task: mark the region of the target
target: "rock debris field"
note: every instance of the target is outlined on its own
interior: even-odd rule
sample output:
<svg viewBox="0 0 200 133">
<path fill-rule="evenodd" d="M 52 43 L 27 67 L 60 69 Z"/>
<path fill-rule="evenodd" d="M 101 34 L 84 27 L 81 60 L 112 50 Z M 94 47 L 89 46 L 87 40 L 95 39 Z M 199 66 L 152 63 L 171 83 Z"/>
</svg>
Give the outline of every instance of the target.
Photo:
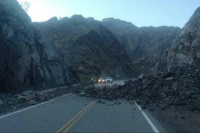
<svg viewBox="0 0 200 133">
<path fill-rule="evenodd" d="M 78 88 L 75 92 L 82 96 L 90 97 L 92 98 L 99 99 L 114 100 L 121 99 L 125 99 L 129 101 L 135 100 L 139 104 L 140 104 L 144 110 L 148 105 L 155 105 L 159 107 L 163 110 L 170 107 L 175 107 L 182 108 L 186 110 L 194 111 L 199 112 L 200 108 L 200 70 L 196 67 L 190 67 L 178 67 L 174 68 L 169 72 L 164 72 L 153 75 L 146 75 L 142 74 L 136 79 L 126 82 L 124 86 L 118 85 L 110 86 L 96 87 Z"/>
</svg>

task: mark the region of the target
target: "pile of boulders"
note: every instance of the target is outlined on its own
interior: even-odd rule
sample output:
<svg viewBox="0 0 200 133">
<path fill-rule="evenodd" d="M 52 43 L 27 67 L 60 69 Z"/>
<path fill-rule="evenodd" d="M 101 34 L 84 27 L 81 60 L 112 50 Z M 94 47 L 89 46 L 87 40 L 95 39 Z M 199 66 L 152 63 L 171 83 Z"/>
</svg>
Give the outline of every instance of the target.
<svg viewBox="0 0 200 133">
<path fill-rule="evenodd" d="M 83 90 L 76 90 L 79 94 L 85 96 L 95 98 L 103 98 L 109 100 L 115 100 L 119 98 L 130 100 L 136 100 L 144 109 L 148 105 L 158 105 L 163 110 L 168 107 L 175 106 L 193 111 L 200 111 L 200 71 L 198 67 L 190 66 L 183 66 L 181 67 L 176 67 L 172 68 L 169 72 L 160 72 L 155 74 L 147 75 L 141 74 L 137 79 L 130 81 L 126 82 L 124 86 L 117 85 L 110 87 L 111 86 L 99 87 L 89 87 Z"/>
</svg>

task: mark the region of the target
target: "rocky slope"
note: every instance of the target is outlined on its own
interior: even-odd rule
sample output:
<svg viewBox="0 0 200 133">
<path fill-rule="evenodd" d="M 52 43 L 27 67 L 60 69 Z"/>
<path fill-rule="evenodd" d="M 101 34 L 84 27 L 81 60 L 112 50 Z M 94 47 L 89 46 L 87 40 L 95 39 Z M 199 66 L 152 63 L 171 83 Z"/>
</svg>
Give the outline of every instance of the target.
<svg viewBox="0 0 200 133">
<path fill-rule="evenodd" d="M 111 76 L 116 77 L 117 74 L 123 77 L 131 76 L 130 60 L 125 51 L 120 45 L 119 41 L 114 37 L 114 35 L 99 22 L 94 20 L 93 18 L 85 18 L 80 15 L 75 15 L 70 18 L 63 18 L 59 20 L 57 18 L 53 18 L 48 21 L 41 23 L 34 23 L 34 25 L 46 38 L 50 38 L 53 43 L 55 47 L 59 52 L 63 54 L 63 60 L 70 63 L 69 64 L 78 74 L 82 80 L 88 81 L 91 76 L 95 77 L 102 76 Z"/>
<path fill-rule="evenodd" d="M 186 64 L 195 65 L 199 66 L 200 64 L 200 25 L 200 6 L 195 12 L 188 22 L 182 30 L 175 42 L 170 49 L 168 55 L 168 62 L 170 66 L 177 65 Z"/>
<path fill-rule="evenodd" d="M 111 31 L 120 42 L 122 45 L 122 43 L 124 39 L 124 35 L 128 33 L 129 32 L 134 31 L 138 29 L 138 27 L 129 22 L 124 21 L 119 19 L 110 18 L 106 18 L 102 20 L 102 24 Z"/>
<path fill-rule="evenodd" d="M 1 0 L 0 3 L 0 58 L 0 92 L 18 92 L 23 90 L 27 88 L 33 87 L 33 89 L 40 88 L 45 88 L 51 86 L 65 85 L 74 82 L 78 79 L 73 72 L 67 67 L 66 63 L 60 60 L 59 53 L 55 51 L 52 45 L 42 38 L 41 36 L 33 26 L 30 17 L 26 13 L 21 7 L 16 0 Z"/>
<path fill-rule="evenodd" d="M 105 27 L 112 31 L 115 36 L 117 37 L 121 44 L 125 49 L 132 61 L 134 69 L 134 73 L 136 76 L 140 74 L 141 73 L 149 72 L 149 70 L 155 72 L 157 68 L 156 67 L 156 63 L 157 65 L 158 61 L 165 57 L 166 55 L 167 48 L 171 45 L 176 38 L 180 32 L 181 29 L 177 27 L 168 27 L 164 26 L 160 27 L 143 27 L 139 28 L 132 24 L 127 22 L 116 19 L 108 18 L 110 19 L 105 19 L 101 22 Z"/>
</svg>

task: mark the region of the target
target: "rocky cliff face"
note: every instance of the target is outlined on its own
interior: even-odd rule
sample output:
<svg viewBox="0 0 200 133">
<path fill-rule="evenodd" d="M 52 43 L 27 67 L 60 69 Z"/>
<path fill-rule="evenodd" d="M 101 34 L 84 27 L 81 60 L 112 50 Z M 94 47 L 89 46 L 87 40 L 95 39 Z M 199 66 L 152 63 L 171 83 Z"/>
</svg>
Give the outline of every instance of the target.
<svg viewBox="0 0 200 133">
<path fill-rule="evenodd" d="M 75 15 L 70 18 L 63 18 L 59 21 L 57 18 L 53 18 L 46 22 L 40 23 L 34 23 L 34 25 L 46 38 L 50 38 L 54 44 L 54 45 L 59 52 L 63 54 L 63 59 L 67 62 L 69 62 L 69 65 L 78 73 L 82 80 L 88 80 L 92 76 L 111 76 L 116 77 L 116 75 L 123 77 L 131 76 L 130 60 L 125 51 L 120 45 L 119 41 L 114 37 L 114 35 L 99 22 L 91 18 L 85 18 L 80 15 Z"/>
<path fill-rule="evenodd" d="M 119 19 L 110 18 L 106 18 L 102 20 L 102 24 L 114 34 L 115 36 L 119 41 L 120 41 L 121 45 L 124 39 L 124 35 L 125 35 L 130 32 L 133 31 L 134 31 L 138 29 L 138 27 L 129 22 L 124 21 Z"/>
<path fill-rule="evenodd" d="M 163 58 L 166 54 L 167 49 L 173 42 L 180 32 L 181 29 L 177 27 L 168 27 L 164 26 L 160 27 L 143 27 L 139 28 L 130 23 L 126 22 L 116 19 L 105 19 L 101 22 L 105 25 L 104 26 L 111 30 L 116 37 L 117 37 L 121 44 L 125 49 L 127 53 L 131 59 L 135 71 L 134 72 L 135 75 L 139 75 L 141 73 L 149 72 L 149 70 L 153 71 L 154 73 L 156 70 L 156 66 L 157 62 Z"/>
<path fill-rule="evenodd" d="M 0 58 L 0 92 L 18 92 L 23 90 L 28 87 L 34 87 L 34 89 L 39 88 L 45 88 L 50 86 L 54 86 L 67 84 L 72 83 L 71 79 L 74 79 L 72 75 L 76 75 L 67 67 L 65 63 L 60 60 L 58 52 L 55 51 L 52 45 L 42 38 L 35 28 L 32 25 L 31 20 L 24 10 L 20 6 L 16 0 L 1 0 L 0 3 Z"/>
<path fill-rule="evenodd" d="M 175 42 L 171 47 L 168 54 L 168 59 L 169 67 L 176 65 L 180 66 L 180 65 L 184 64 L 195 65 L 200 65 L 200 8 L 198 8 L 190 19 L 189 21 L 182 30 Z"/>
</svg>

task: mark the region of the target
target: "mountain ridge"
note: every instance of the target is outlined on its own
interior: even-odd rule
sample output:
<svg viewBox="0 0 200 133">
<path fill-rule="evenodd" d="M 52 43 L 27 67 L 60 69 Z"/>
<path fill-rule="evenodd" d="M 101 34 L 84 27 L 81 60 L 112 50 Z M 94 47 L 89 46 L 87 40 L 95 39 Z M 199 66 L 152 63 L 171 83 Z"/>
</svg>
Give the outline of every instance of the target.
<svg viewBox="0 0 200 133">
<path fill-rule="evenodd" d="M 132 70 L 129 64 L 129 58 L 121 47 L 118 41 L 110 31 L 101 24 L 101 22 L 94 20 L 90 18 L 85 18 L 81 15 L 75 15 L 70 18 L 63 18 L 59 20 L 54 23 L 50 23 L 51 19 L 48 21 L 41 23 L 33 23 L 36 28 L 40 31 L 44 33 L 47 37 L 52 39 L 55 43 L 55 47 L 65 55 L 65 59 L 70 62 L 71 66 L 76 66 L 80 68 L 74 68 L 79 73 L 81 77 L 87 75 L 89 80 L 89 75 L 97 77 L 104 75 L 111 75 L 116 78 L 116 75 L 120 75 L 122 77 L 130 76 Z M 121 53 L 121 57 L 120 57 L 118 53 Z M 83 67 L 85 66 L 91 66 L 89 67 Z M 85 70 L 85 74 L 84 73 Z"/>
</svg>

